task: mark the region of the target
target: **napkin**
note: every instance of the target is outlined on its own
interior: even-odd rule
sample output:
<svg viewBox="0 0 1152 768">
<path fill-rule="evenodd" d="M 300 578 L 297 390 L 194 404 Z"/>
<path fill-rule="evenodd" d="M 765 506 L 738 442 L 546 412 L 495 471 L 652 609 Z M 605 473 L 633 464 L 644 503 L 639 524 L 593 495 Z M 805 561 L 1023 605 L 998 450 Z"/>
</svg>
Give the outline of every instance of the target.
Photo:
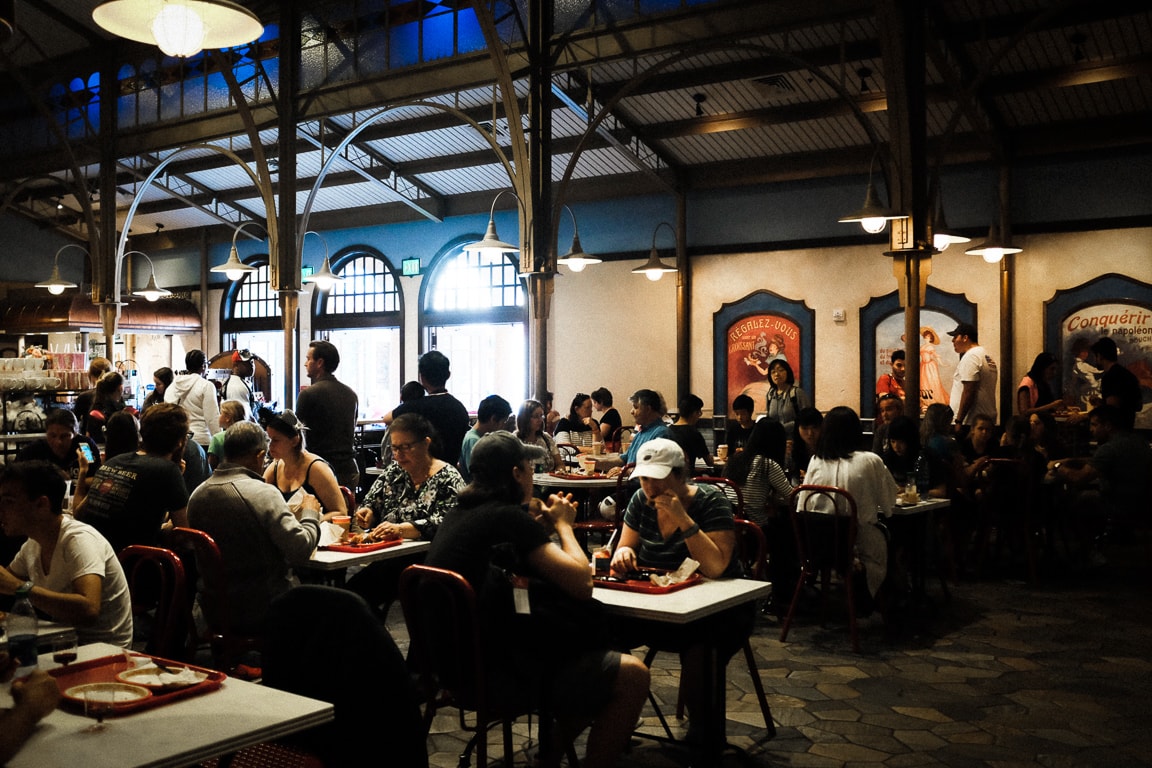
<svg viewBox="0 0 1152 768">
<path fill-rule="evenodd" d="M 176 669 L 172 672 L 163 671 L 159 667 L 150 664 L 139 668 L 132 673 L 132 681 L 139 684 L 155 686 L 183 686 L 194 685 L 206 679 L 207 675 L 203 672 L 199 672 L 186 667 Z"/>
<path fill-rule="evenodd" d="M 696 572 L 700 565 L 700 563 L 689 557 L 684 560 L 676 571 L 666 574 L 653 574 L 649 577 L 652 584 L 659 587 L 665 587 L 680 583 L 687 580 Z"/>
<path fill-rule="evenodd" d="M 320 538 L 317 546 L 328 546 L 340 543 L 345 532 L 342 527 L 330 522 L 322 522 L 320 525 Z"/>
</svg>

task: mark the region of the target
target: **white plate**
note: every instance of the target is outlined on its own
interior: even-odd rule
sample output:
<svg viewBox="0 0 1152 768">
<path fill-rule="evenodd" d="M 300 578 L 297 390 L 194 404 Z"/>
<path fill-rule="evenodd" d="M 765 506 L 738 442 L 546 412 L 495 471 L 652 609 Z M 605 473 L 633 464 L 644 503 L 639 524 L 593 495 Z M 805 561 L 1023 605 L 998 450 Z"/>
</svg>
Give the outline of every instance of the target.
<svg viewBox="0 0 1152 768">
<path fill-rule="evenodd" d="M 171 667 L 177 670 L 176 674 L 165 672 L 153 664 L 148 664 L 143 666 L 127 670 L 118 674 L 116 678 L 125 683 L 156 689 L 170 689 L 187 687 L 204 681 L 209 677 L 206 673 L 181 667 Z"/>
<path fill-rule="evenodd" d="M 65 697 L 80 702 L 96 700 L 116 704 L 124 704 L 151 697 L 151 692 L 146 688 L 138 685 L 110 682 L 101 682 L 80 685 L 71 687 L 64 692 Z"/>
</svg>

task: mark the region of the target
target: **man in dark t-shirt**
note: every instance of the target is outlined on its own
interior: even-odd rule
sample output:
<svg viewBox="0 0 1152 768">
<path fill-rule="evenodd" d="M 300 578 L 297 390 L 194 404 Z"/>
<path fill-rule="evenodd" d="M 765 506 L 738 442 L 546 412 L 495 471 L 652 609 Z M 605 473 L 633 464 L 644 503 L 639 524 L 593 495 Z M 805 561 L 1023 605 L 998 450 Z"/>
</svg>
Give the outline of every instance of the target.
<svg viewBox="0 0 1152 768">
<path fill-rule="evenodd" d="M 99 449 L 90 438 L 77 434 L 78 423 L 75 414 L 70 410 L 61 408 L 49 411 L 45 419 L 45 437 L 30 443 L 21 449 L 17 456 L 17 461 L 47 461 L 62 470 L 70 477 L 75 479 L 79 461 L 77 452 L 83 444 L 88 446 L 89 463 L 88 476 L 93 476 L 100 466 Z"/>
<path fill-rule="evenodd" d="M 1103 372 L 1100 381 L 1100 396 L 1105 404 L 1117 407 L 1127 419 L 1124 425 L 1127 429 L 1133 429 L 1136 415 L 1143 407 L 1140 385 L 1136 376 L 1124 366 L 1118 363 L 1119 350 L 1115 342 L 1110 337 L 1102 337 L 1089 348 L 1097 355 L 1098 366 Z"/>
<path fill-rule="evenodd" d="M 395 418 L 406 413 L 417 413 L 427 418 L 437 432 L 431 448 L 432 455 L 453 466 L 459 461 L 461 443 L 470 426 L 470 418 L 466 407 L 446 390 L 445 385 L 450 375 L 450 361 L 440 351 L 432 350 L 421 356 L 418 363 L 418 379 L 427 391 L 426 396 L 402 403 L 384 418 L 388 424 Z"/>
<path fill-rule="evenodd" d="M 156 545 L 161 526 L 169 517 L 176 526 L 188 526 L 186 511 L 188 495 L 182 475 L 181 465 L 189 424 L 187 412 L 176 403 L 159 403 L 148 409 L 141 420 L 142 451 L 118 455 L 105 463 L 96 474 L 89 489 L 78 488 L 74 507 L 77 518 L 93 526 L 107 539 L 117 553 L 129 544 Z"/>
</svg>

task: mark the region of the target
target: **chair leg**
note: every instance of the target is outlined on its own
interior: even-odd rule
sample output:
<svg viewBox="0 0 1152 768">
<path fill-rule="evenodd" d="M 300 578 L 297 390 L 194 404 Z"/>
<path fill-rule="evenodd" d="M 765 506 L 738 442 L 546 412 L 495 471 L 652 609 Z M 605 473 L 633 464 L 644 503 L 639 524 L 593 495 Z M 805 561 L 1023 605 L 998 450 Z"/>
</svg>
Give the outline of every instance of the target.
<svg viewBox="0 0 1152 768">
<path fill-rule="evenodd" d="M 746 640 L 743 647 L 744 654 L 764 720 L 767 733 L 769 739 L 776 737 L 776 729 L 762 683 L 749 640 Z"/>
<path fill-rule="evenodd" d="M 850 570 L 846 575 L 843 582 L 846 596 L 851 641 L 854 654 L 860 652 L 856 611 L 854 593 L 854 579 Z"/>
<path fill-rule="evenodd" d="M 674 741 L 675 738 L 665 717 L 656 700 L 653 692 L 649 690 L 648 695 L 648 699 L 658 719 L 666 734 L 668 739 Z M 644 665 L 650 669 L 658 650 L 649 646 L 644 659 Z M 681 678 L 681 688 L 683 683 Z"/>
<path fill-rule="evenodd" d="M 513 748 L 512 719 L 505 718 L 502 722 L 502 726 L 504 746 L 504 760 L 505 766 L 513 766 Z"/>
<path fill-rule="evenodd" d="M 802 568 L 797 580 L 797 584 L 782 627 L 780 638 L 780 642 L 785 642 L 796 610 L 805 584 L 810 574 L 806 569 Z"/>
</svg>

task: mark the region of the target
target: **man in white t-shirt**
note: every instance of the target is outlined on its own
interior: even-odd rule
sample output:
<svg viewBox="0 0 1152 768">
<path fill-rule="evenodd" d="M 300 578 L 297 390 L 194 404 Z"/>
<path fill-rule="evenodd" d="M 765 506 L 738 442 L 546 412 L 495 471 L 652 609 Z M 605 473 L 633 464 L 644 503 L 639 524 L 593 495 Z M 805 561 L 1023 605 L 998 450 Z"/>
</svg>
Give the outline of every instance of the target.
<svg viewBox="0 0 1152 768">
<path fill-rule="evenodd" d="M 961 323 L 953 330 L 947 334 L 953 338 L 953 348 L 960 357 L 953 379 L 950 401 L 954 410 L 956 423 L 964 427 L 971 426 L 978 415 L 987 415 L 995 421 L 997 416 L 997 384 L 998 370 L 995 362 L 978 343 L 978 333 L 975 326 L 967 323 Z"/>
<path fill-rule="evenodd" d="M 0 477 L 0 525 L 8 536 L 23 535 L 28 539 L 7 568 L 0 566 L 0 594 L 26 596 L 37 610 L 55 620 L 74 625 L 81 643 L 104 642 L 126 648 L 132 643 L 133 627 L 130 595 L 124 572 L 110 544 L 97 530 L 61 512 L 66 481 L 59 470 L 48 462 L 31 461 L 9 464 Z M 43 557 L 46 553 L 50 559 L 49 568 L 43 568 Z"/>
</svg>

